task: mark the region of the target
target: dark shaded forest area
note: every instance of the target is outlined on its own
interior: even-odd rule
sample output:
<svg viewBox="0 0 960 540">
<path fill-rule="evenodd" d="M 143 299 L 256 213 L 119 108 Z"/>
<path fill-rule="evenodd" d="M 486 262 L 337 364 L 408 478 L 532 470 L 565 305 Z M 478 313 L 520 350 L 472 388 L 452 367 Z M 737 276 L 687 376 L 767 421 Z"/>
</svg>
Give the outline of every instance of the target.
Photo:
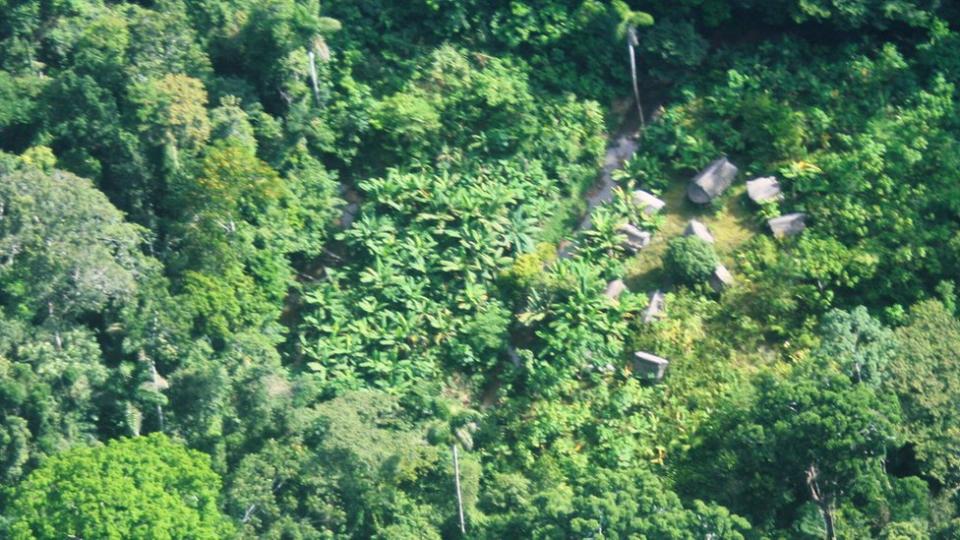
<svg viewBox="0 0 960 540">
<path fill-rule="evenodd" d="M 960 539 L 960 159 L 960 6 L 946 0 L 332 0 L 0 0 L 0 537 L 15 539 L 643 539 Z"/>
</svg>

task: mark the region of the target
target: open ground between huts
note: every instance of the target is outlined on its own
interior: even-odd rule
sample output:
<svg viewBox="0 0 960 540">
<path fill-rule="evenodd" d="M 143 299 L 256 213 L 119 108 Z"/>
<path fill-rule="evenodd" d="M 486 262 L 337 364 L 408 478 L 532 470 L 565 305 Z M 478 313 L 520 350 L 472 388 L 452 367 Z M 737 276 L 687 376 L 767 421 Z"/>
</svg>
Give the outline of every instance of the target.
<svg viewBox="0 0 960 540">
<path fill-rule="evenodd" d="M 666 191 L 653 197 L 643 192 L 634 192 L 632 196 L 651 203 L 650 213 L 660 215 L 660 227 L 651 234 L 644 232 L 643 245 L 634 246 L 635 254 L 626 261 L 623 276 L 610 282 L 603 293 L 613 300 L 626 290 L 649 295 L 650 303 L 645 313 L 645 322 L 652 322 L 665 310 L 663 292 L 675 286 L 674 279 L 663 270 L 663 258 L 670 240 L 683 235 L 693 219 L 706 228 L 702 236 L 713 238 L 712 246 L 720 260 L 716 272 L 724 274 L 726 283 L 711 283 L 717 290 L 736 280 L 727 270 L 737 271 L 734 257 L 738 248 L 757 234 L 771 227 L 762 225 L 757 203 L 763 200 L 780 200 L 780 187 L 775 178 L 752 174 L 748 171 L 737 171 L 734 165 L 724 165 L 733 168 L 734 179 L 706 196 L 713 201 L 708 204 L 698 204 L 690 200 L 689 186 L 704 175 L 675 175 Z M 592 228 L 591 213 L 598 207 L 611 202 L 617 182 L 613 180 L 613 172 L 622 168 L 643 143 L 639 126 L 627 119 L 618 131 L 611 135 L 596 184 L 584 195 L 585 211 L 574 231 Z M 632 368 L 643 378 L 659 382 L 664 376 L 670 361 L 644 351 L 633 351 Z M 495 402 L 500 380 L 496 379 L 483 391 L 482 402 L 488 406 Z M 558 244 L 558 256 L 562 258 L 572 256 L 577 248 L 569 239 Z M 507 351 L 511 362 L 518 366 L 521 361 L 515 348 L 511 346 Z M 789 235 L 803 229 L 803 214 L 796 214 L 799 218 L 799 228 L 791 221 Z M 704 171 L 713 170 L 718 163 L 728 163 L 725 158 L 720 158 L 709 165 Z M 636 228 L 625 224 L 620 230 L 629 245 L 631 238 L 624 228 Z"/>
<path fill-rule="evenodd" d="M 720 209 L 709 206 L 696 205 L 687 199 L 686 190 L 689 178 L 676 178 L 660 197 L 667 203 L 660 213 L 663 218 L 662 226 L 652 237 L 650 244 L 627 261 L 625 280 L 632 291 L 650 291 L 667 285 L 673 280 L 663 272 L 662 261 L 669 240 L 682 235 L 689 221 L 694 218 L 706 225 L 715 240 L 714 247 L 722 263 L 732 269 L 734 265 L 733 256 L 739 246 L 762 230 L 756 219 L 756 210 L 749 207 L 749 201 L 745 198 L 746 187 L 740 178 L 722 195 Z"/>
<path fill-rule="evenodd" d="M 738 247 L 764 229 L 757 215 L 757 207 L 748 199 L 746 180 L 761 175 L 748 175 L 740 170 L 731 184 L 711 205 L 696 204 L 690 200 L 687 191 L 694 174 L 675 176 L 664 193 L 656 194 L 666 205 L 654 212 L 662 216 L 662 226 L 652 234 L 650 241 L 626 261 L 623 280 L 633 292 L 649 292 L 671 287 L 674 279 L 664 273 L 662 262 L 669 240 L 682 235 L 691 219 L 696 219 L 705 225 L 716 241 L 712 244 L 723 266 L 734 269 L 734 254 Z M 613 197 L 612 190 L 618 183 L 612 179 L 612 173 L 621 168 L 643 144 L 642 129 L 627 110 L 621 128 L 611 134 L 597 183 L 584 196 L 586 208 L 576 230 L 592 227 L 591 214 L 596 207 L 609 203 Z M 569 240 L 560 242 L 558 253 L 561 257 L 570 256 L 575 248 Z M 661 109 L 656 107 L 651 121 L 657 121 Z"/>
</svg>

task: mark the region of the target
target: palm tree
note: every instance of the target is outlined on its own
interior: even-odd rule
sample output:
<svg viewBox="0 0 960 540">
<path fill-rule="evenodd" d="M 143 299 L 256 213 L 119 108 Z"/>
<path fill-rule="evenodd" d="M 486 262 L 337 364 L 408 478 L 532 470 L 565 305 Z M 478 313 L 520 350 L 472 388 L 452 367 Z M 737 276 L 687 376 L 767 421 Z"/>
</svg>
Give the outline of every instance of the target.
<svg viewBox="0 0 960 540">
<path fill-rule="evenodd" d="M 322 62 L 328 62 L 330 59 L 330 51 L 328 47 L 324 36 L 338 31 L 342 28 L 340 21 L 327 17 L 320 17 L 317 21 L 317 31 L 308 50 L 308 64 L 311 83 L 315 101 L 319 106 L 320 100 L 317 67 L 316 69 L 316 62 L 318 56 Z"/>
<path fill-rule="evenodd" d="M 636 28 L 653 25 L 654 21 L 653 17 L 647 13 L 633 10 L 622 0 L 614 0 L 613 6 L 620 19 L 616 31 L 617 39 L 626 39 L 628 47 L 634 96 L 642 128 L 646 126 L 640 97 L 637 74 L 635 49 L 639 45 Z"/>
</svg>

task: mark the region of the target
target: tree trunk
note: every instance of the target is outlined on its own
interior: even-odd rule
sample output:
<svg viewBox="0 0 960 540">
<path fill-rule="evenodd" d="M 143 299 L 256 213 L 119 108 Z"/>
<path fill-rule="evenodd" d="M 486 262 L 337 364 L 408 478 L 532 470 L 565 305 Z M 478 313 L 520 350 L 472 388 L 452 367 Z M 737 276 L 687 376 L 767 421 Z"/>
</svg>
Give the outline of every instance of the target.
<svg viewBox="0 0 960 540">
<path fill-rule="evenodd" d="M 645 127 L 645 120 L 641 102 L 638 84 L 638 80 L 636 62 L 635 47 L 638 43 L 635 28 L 631 27 L 628 31 L 628 35 L 627 39 L 628 45 L 628 51 L 630 59 L 632 82 L 634 95 L 640 121 L 641 127 Z"/>
<path fill-rule="evenodd" d="M 61 338 L 59 321 L 56 320 L 55 315 L 55 311 L 53 302 L 48 301 L 48 318 L 52 321 L 54 328 L 54 336 L 56 349 L 59 351 L 62 350 L 62 338 Z"/>
<path fill-rule="evenodd" d="M 831 497 L 822 494 L 818 481 L 819 471 L 815 464 L 811 464 L 806 472 L 806 480 L 813 501 L 817 504 L 824 522 L 826 533 L 825 540 L 836 540 L 836 536 Z"/>
<path fill-rule="evenodd" d="M 820 510 L 823 518 L 826 531 L 826 540 L 836 540 L 836 535 L 834 525 L 833 510 L 827 505 L 821 505 Z"/>
<path fill-rule="evenodd" d="M 461 534 L 465 535 L 465 524 L 460 482 L 460 472 L 457 448 L 455 443 L 452 447 L 452 451 L 455 470 L 455 483 L 457 500 L 459 517 L 459 523 Z"/>
<path fill-rule="evenodd" d="M 159 375 L 154 362 L 150 359 L 150 366 L 154 387 L 158 393 L 160 390 Z M 165 420 L 163 410 L 161 405 L 157 402 L 156 408 L 159 424 L 159 430 L 162 434 L 165 429 Z"/>
<path fill-rule="evenodd" d="M 316 56 L 313 50 L 308 51 L 309 70 L 312 88 L 316 104 L 320 105 L 320 100 L 318 82 L 318 75 L 316 65 Z"/>
</svg>

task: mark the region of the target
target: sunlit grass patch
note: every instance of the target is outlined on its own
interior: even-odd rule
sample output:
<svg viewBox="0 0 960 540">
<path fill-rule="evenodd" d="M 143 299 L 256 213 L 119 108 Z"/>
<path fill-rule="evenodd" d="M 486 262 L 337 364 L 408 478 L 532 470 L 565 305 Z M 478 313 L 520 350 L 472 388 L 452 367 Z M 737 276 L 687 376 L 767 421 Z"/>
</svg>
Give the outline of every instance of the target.
<svg viewBox="0 0 960 540">
<path fill-rule="evenodd" d="M 715 240 L 715 249 L 723 264 L 732 269 L 734 265 L 733 255 L 737 248 L 761 230 L 746 195 L 746 187 L 741 178 L 723 195 L 719 208 L 696 205 L 686 198 L 687 180 L 675 181 L 661 197 L 667 203 L 662 212 L 665 219 L 659 232 L 655 234 L 651 243 L 626 264 L 627 281 L 633 290 L 652 290 L 666 285 L 671 281 L 669 276 L 664 275 L 662 261 L 669 239 L 682 234 L 690 219 L 698 219 L 708 227 Z"/>
</svg>

